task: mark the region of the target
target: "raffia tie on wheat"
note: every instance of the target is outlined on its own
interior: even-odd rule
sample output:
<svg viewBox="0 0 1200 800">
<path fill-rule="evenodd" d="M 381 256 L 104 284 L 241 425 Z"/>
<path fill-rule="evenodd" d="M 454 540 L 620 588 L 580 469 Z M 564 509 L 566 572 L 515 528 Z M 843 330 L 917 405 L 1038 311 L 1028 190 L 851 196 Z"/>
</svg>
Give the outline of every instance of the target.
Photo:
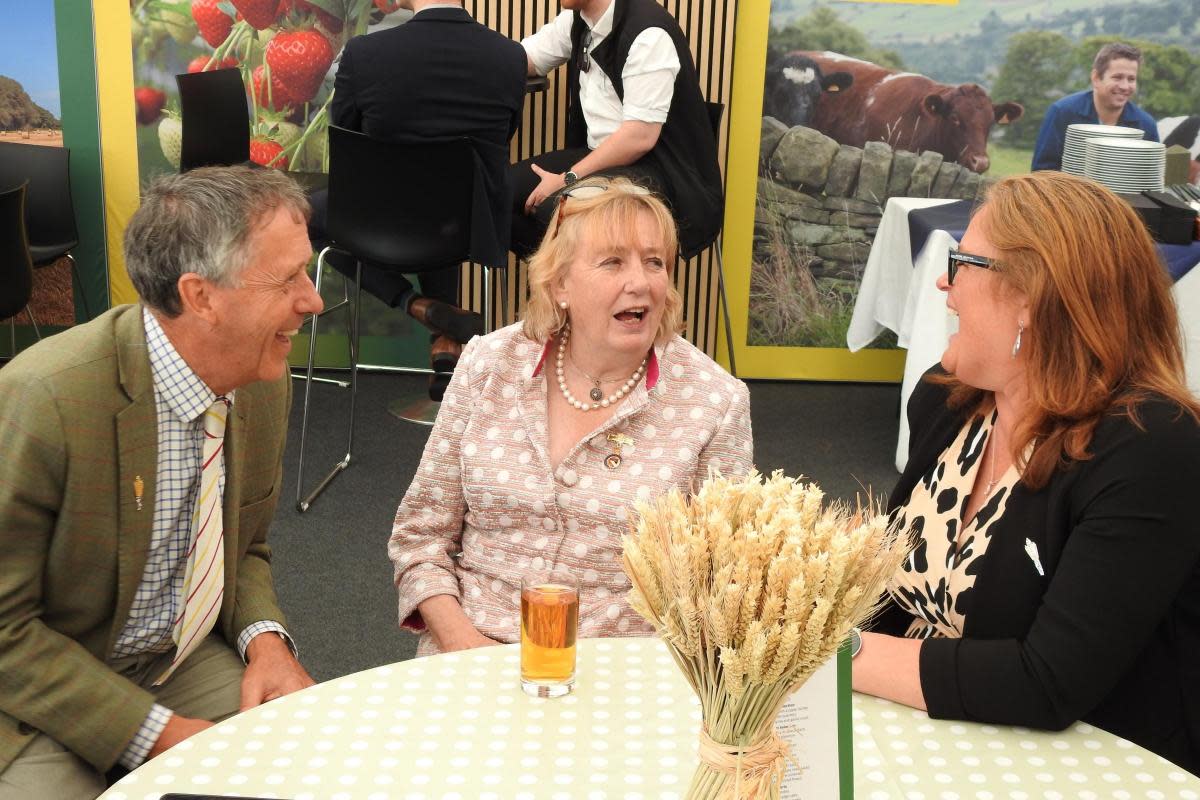
<svg viewBox="0 0 1200 800">
<path fill-rule="evenodd" d="M 772 726 L 767 736 L 760 741 L 745 748 L 732 747 L 713 740 L 703 728 L 699 736 L 699 760 L 718 773 L 735 778 L 732 784 L 726 783 L 726 791 L 722 797 L 735 798 L 746 796 L 765 797 L 773 786 L 777 787 L 781 785 L 785 771 L 789 748 Z"/>
<path fill-rule="evenodd" d="M 692 800 L 726 798 L 777 798 L 780 780 L 757 778 L 775 774 L 776 766 L 762 771 L 760 762 L 783 765 L 771 742 L 775 720 L 783 703 L 818 667 L 834 655 L 852 628 L 876 612 L 884 584 L 906 555 L 904 543 L 872 500 L 854 507 L 838 502 L 826 504 L 820 488 L 775 473 L 766 481 L 756 473 L 734 481 L 713 473 L 690 498 L 674 491 L 636 507 L 638 519 L 623 541 L 623 562 L 631 583 L 629 603 L 655 627 L 700 700 L 705 727 L 701 750 L 714 758 L 703 758 L 687 794 Z M 744 767 L 748 758 L 755 764 L 754 779 L 746 779 Z M 731 773 L 723 755 L 736 759 Z"/>
</svg>

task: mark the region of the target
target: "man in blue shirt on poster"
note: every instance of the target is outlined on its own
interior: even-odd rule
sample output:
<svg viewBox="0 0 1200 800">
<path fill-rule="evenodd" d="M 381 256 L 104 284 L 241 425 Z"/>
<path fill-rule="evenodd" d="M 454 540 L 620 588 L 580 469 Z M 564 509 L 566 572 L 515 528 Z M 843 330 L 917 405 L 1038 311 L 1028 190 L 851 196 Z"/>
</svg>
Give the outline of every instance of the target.
<svg viewBox="0 0 1200 800">
<path fill-rule="evenodd" d="M 1159 141 L 1156 122 L 1153 118 L 1130 101 L 1137 89 L 1137 77 L 1142 55 L 1138 48 L 1122 43 L 1110 43 L 1103 46 L 1096 55 L 1091 73 L 1092 89 L 1068 95 L 1050 106 L 1043 121 L 1033 154 L 1032 170 L 1061 170 L 1065 135 L 1069 125 L 1079 123 L 1114 125 L 1144 130 L 1146 141 Z"/>
</svg>

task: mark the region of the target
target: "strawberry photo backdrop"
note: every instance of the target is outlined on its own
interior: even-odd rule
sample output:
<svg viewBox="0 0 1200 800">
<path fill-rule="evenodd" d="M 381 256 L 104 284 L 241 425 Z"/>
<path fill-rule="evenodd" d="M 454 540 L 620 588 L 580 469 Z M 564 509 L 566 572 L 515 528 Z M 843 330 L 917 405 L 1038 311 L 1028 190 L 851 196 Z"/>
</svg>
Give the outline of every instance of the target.
<svg viewBox="0 0 1200 800">
<path fill-rule="evenodd" d="M 300 172 L 327 172 L 326 132 L 336 58 L 349 37 L 367 32 L 372 26 L 394 24 L 400 20 L 396 0 L 131 0 L 132 38 L 140 178 L 178 168 L 181 131 L 174 74 L 236 67 L 242 74 L 252 115 L 248 135 L 251 160 L 263 165 Z"/>
</svg>

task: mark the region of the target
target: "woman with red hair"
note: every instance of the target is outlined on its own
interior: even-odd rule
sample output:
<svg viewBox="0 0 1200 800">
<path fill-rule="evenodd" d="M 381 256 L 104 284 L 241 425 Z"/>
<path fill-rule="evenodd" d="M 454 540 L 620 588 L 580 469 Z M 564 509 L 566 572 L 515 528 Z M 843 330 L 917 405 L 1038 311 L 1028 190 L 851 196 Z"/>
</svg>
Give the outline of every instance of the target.
<svg viewBox="0 0 1200 800">
<path fill-rule="evenodd" d="M 889 499 L 893 517 L 910 535 L 914 550 L 889 585 L 889 605 L 862 642 L 854 667 L 854 689 L 929 710 L 930 716 L 1060 730 L 1081 719 L 1154 751 L 1194 773 L 1200 769 L 1200 539 L 1190 502 L 1200 470 L 1200 407 L 1185 385 L 1179 325 L 1167 273 L 1144 226 L 1126 204 L 1102 186 L 1061 173 L 1042 172 L 1005 179 L 992 188 L 938 282 L 960 323 L 941 360 L 913 394 L 908 411 L 913 432 L 907 468 Z"/>
</svg>

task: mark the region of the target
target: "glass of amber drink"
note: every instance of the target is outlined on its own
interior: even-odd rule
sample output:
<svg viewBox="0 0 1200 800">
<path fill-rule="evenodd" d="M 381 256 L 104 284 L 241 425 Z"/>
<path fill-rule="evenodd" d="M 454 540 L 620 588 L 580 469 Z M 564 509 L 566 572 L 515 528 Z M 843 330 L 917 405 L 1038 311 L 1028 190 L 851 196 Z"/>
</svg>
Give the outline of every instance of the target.
<svg viewBox="0 0 1200 800">
<path fill-rule="evenodd" d="M 531 696 L 556 697 L 570 693 L 574 685 L 576 666 L 576 643 L 579 607 L 579 585 L 576 577 L 561 571 L 531 572 L 521 580 L 521 681 L 523 690 Z"/>
</svg>

